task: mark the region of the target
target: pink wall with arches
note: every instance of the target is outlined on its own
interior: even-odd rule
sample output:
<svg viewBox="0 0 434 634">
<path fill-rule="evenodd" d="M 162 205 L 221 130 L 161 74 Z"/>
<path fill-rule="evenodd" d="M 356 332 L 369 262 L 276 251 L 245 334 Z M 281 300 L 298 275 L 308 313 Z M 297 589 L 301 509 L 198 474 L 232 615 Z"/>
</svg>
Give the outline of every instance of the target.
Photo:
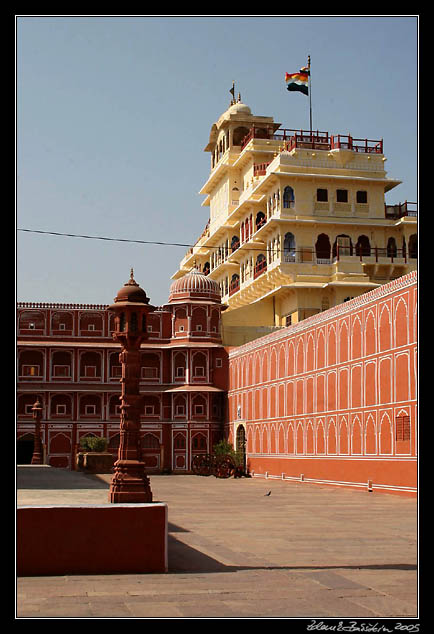
<svg viewBox="0 0 434 634">
<path fill-rule="evenodd" d="M 237 427 L 241 424 L 245 426 L 247 441 L 246 451 L 249 470 L 256 476 L 303 480 L 320 483 L 365 487 L 372 481 L 373 489 L 415 495 L 417 483 L 417 273 L 413 272 L 363 295 L 282 330 L 230 351 L 228 407 L 228 434 L 233 443 Z"/>
</svg>

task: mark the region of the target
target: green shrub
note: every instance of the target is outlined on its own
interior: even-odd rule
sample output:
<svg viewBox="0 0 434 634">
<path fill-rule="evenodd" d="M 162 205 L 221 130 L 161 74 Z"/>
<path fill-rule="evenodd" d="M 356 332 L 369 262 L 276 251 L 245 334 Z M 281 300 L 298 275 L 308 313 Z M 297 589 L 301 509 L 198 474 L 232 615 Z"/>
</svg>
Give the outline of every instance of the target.
<svg viewBox="0 0 434 634">
<path fill-rule="evenodd" d="M 105 452 L 108 446 L 108 442 L 106 438 L 102 437 L 88 436 L 83 436 L 80 441 L 80 449 L 85 452 Z"/>
<path fill-rule="evenodd" d="M 243 457 L 242 452 L 236 452 L 232 444 L 226 440 L 220 440 L 214 447 L 214 452 L 216 456 L 227 455 L 231 456 L 234 460 L 237 466 L 242 466 L 243 462 Z"/>
</svg>

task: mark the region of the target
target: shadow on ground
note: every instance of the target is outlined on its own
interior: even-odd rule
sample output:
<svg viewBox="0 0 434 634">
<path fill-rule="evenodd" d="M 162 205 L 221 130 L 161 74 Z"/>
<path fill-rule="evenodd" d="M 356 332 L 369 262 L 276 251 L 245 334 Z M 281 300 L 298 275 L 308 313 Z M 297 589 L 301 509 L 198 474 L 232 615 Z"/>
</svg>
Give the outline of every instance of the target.
<svg viewBox="0 0 434 634">
<path fill-rule="evenodd" d="M 169 532 L 189 532 L 176 527 L 175 531 L 171 531 L 171 526 L 169 523 L 168 548 L 168 555 L 169 573 L 200 573 L 235 572 L 245 570 L 331 570 L 335 569 L 372 570 L 417 570 L 417 565 L 399 563 L 395 564 L 346 565 L 331 565 L 287 566 L 238 566 L 226 565 L 194 548 L 180 541 Z"/>
<path fill-rule="evenodd" d="M 54 468 L 19 465 L 16 470 L 16 485 L 17 489 L 59 490 L 76 489 L 108 489 L 108 484 L 95 475 L 72 471 L 68 469 Z M 37 469 L 37 477 L 35 477 L 35 469 Z"/>
</svg>

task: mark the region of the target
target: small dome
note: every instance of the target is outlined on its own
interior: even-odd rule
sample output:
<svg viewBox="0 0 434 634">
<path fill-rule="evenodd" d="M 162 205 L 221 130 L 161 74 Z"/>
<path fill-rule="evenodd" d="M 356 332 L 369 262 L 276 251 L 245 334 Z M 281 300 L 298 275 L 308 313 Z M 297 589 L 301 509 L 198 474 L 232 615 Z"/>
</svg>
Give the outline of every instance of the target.
<svg viewBox="0 0 434 634">
<path fill-rule="evenodd" d="M 133 269 L 131 269 L 130 278 L 119 291 L 115 299 L 114 298 L 115 303 L 122 302 L 136 303 L 149 304 L 149 299 L 145 292 L 136 282 L 133 277 Z"/>
<path fill-rule="evenodd" d="M 231 105 L 227 112 L 233 114 L 241 114 L 252 115 L 250 107 L 245 104 L 242 103 L 242 102 L 238 102 L 232 105 Z"/>
<path fill-rule="evenodd" d="M 179 301 L 191 299 L 193 300 L 212 301 L 217 303 L 221 303 L 221 295 L 219 285 L 207 276 L 196 269 L 194 269 L 171 284 L 169 296 L 169 302 Z"/>
</svg>

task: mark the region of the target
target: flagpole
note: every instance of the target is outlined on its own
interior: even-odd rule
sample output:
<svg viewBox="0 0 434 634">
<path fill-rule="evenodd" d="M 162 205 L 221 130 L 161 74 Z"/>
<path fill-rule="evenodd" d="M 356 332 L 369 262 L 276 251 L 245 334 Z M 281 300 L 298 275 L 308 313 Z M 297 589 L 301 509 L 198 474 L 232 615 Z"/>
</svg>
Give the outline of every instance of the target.
<svg viewBox="0 0 434 634">
<path fill-rule="evenodd" d="M 309 81 L 309 97 L 310 117 L 310 130 L 311 142 L 312 140 L 312 111 L 311 90 L 311 59 L 309 54 L 308 56 L 308 61 Z"/>
</svg>

